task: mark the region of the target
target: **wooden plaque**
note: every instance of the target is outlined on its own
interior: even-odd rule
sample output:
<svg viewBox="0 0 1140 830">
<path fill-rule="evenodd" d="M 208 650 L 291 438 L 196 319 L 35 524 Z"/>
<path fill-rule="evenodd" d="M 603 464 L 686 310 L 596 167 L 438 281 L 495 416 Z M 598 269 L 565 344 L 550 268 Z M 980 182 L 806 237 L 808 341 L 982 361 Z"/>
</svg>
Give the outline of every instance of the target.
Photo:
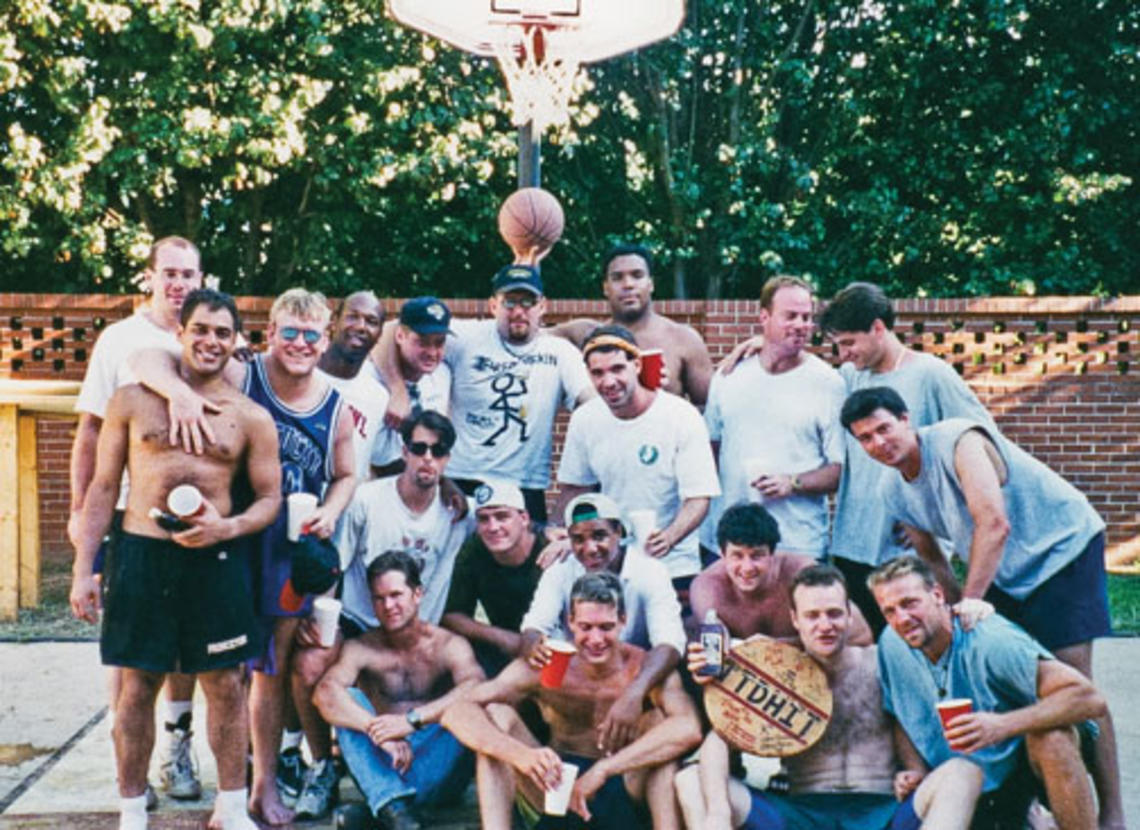
<svg viewBox="0 0 1140 830">
<path fill-rule="evenodd" d="M 819 741 L 829 722 L 832 710 L 832 694 L 826 677 L 820 666 L 798 648 L 772 640 L 761 638 L 746 642 L 732 649 L 726 662 L 726 672 L 721 678 L 705 686 L 704 703 L 713 727 L 731 745 L 745 752 L 766 757 L 781 757 L 802 752 Z"/>
</svg>

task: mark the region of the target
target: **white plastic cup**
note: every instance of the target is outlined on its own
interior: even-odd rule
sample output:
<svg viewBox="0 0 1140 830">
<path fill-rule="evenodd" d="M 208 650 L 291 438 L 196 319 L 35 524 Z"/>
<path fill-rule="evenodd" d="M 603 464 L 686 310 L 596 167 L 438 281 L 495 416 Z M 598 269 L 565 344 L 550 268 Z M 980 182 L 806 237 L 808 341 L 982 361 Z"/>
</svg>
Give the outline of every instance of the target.
<svg viewBox="0 0 1140 830">
<path fill-rule="evenodd" d="M 650 509 L 640 509 L 629 512 L 629 519 L 633 529 L 634 535 L 641 548 L 644 549 L 649 536 L 657 529 L 657 515 L 655 511 Z"/>
<path fill-rule="evenodd" d="M 168 494 L 167 505 L 170 512 L 182 519 L 190 518 L 198 515 L 204 511 L 205 507 L 204 499 L 198 488 L 190 484 L 183 484 L 172 489 Z"/>
<path fill-rule="evenodd" d="M 771 466 L 766 458 L 759 456 L 752 456 L 744 459 L 743 467 L 748 489 L 749 500 L 754 503 L 764 503 L 764 496 L 752 485 L 755 480 L 764 475 L 772 472 Z"/>
<path fill-rule="evenodd" d="M 287 534 L 289 540 L 295 542 L 299 540 L 303 529 L 310 516 L 317 509 L 318 500 L 315 495 L 307 493 L 292 493 L 287 496 Z"/>
<path fill-rule="evenodd" d="M 545 790 L 544 811 L 547 815 L 558 816 L 566 815 L 573 788 L 578 772 L 578 766 L 563 761 L 561 779 L 559 785 L 554 789 Z"/>
<path fill-rule="evenodd" d="M 313 616 L 318 626 L 320 643 L 324 647 L 331 647 L 335 643 L 342 603 L 334 598 L 321 596 L 315 599 L 313 603 Z"/>
</svg>

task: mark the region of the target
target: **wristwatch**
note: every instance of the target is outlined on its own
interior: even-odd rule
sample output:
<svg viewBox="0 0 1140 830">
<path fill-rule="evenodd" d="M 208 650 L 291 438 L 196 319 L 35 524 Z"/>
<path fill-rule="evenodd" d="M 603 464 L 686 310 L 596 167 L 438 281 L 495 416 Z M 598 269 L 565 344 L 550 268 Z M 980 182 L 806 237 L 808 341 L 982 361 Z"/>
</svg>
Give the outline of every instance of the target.
<svg viewBox="0 0 1140 830">
<path fill-rule="evenodd" d="M 416 730 L 421 730 L 425 725 L 422 716 L 414 708 L 406 713 L 406 721 Z"/>
<path fill-rule="evenodd" d="M 803 485 L 801 480 L 798 475 L 792 475 L 790 482 L 792 492 L 797 493 L 801 492 L 803 489 Z"/>
</svg>

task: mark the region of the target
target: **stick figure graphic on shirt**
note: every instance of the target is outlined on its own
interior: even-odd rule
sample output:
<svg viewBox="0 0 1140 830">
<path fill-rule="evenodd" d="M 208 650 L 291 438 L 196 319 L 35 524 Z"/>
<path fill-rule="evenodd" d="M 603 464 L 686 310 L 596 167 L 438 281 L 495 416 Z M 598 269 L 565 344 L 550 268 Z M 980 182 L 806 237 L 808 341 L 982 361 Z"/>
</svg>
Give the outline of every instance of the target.
<svg viewBox="0 0 1140 830">
<path fill-rule="evenodd" d="M 522 406 L 515 406 L 512 401 L 527 394 L 527 383 L 525 378 L 505 372 L 498 375 L 491 380 L 491 389 L 500 396 L 489 405 L 490 410 L 501 412 L 503 416 L 503 422 L 500 428 L 483 442 L 483 446 L 495 446 L 497 438 L 508 430 L 512 421 L 520 424 L 519 441 L 524 442 L 528 440 L 526 420 L 520 415 L 525 414 Z"/>
</svg>

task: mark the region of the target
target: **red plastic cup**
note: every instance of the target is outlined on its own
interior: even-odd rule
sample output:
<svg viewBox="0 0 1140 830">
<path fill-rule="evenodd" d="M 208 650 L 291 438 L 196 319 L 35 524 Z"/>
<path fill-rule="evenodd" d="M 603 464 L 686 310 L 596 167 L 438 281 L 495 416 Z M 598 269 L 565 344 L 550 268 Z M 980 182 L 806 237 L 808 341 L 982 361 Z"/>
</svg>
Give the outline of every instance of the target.
<svg viewBox="0 0 1140 830">
<path fill-rule="evenodd" d="M 544 688 L 555 689 L 561 687 L 571 658 L 576 652 L 575 646 L 570 643 L 559 640 L 549 640 L 545 644 L 553 653 L 550 662 L 543 667 L 540 674 L 540 683 Z"/>
<path fill-rule="evenodd" d="M 961 715 L 967 714 L 973 711 L 972 699 L 955 698 L 937 703 L 937 710 L 942 726 L 944 733 L 948 728 L 950 722 Z M 953 750 L 953 743 L 951 747 Z"/>
<path fill-rule="evenodd" d="M 641 366 L 639 374 L 639 380 L 642 386 L 652 390 L 658 389 L 661 385 L 662 373 L 664 362 L 663 352 L 659 349 L 641 350 Z"/>
</svg>

